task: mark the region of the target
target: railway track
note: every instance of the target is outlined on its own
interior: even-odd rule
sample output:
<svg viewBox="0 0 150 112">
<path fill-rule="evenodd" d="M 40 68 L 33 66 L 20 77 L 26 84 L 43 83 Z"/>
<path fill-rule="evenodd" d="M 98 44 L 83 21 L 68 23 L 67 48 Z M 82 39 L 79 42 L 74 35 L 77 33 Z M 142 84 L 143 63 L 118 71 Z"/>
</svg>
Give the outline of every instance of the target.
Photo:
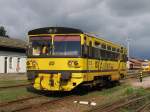
<svg viewBox="0 0 150 112">
<path fill-rule="evenodd" d="M 40 108 L 47 105 L 48 103 L 48 105 L 51 104 L 58 103 L 59 101 L 59 103 L 66 100 L 67 99 L 75 97 L 76 96 L 72 96 L 56 97 L 51 99 L 45 96 L 41 95 L 36 95 L 38 96 L 34 96 L 30 97 L 17 100 L 8 102 L 1 104 L 0 105 L 1 108 L 0 108 L 0 112 L 10 111 L 13 112 L 19 112 L 26 111 L 24 112 L 28 111 L 37 110 L 38 107 L 40 107 Z M 35 100 L 39 100 L 39 102 L 34 101 L 37 103 L 30 103 L 31 99 L 32 101 Z"/>
<path fill-rule="evenodd" d="M 107 104 L 102 106 L 98 106 L 94 108 L 93 108 L 90 110 L 85 112 L 115 112 L 121 108 L 127 106 L 128 106 L 137 102 L 142 102 L 140 101 L 144 100 L 149 97 L 150 99 L 150 95 L 146 96 L 137 97 L 133 98 L 135 97 L 132 98 L 131 96 L 127 98 L 122 99 L 118 101 L 114 102 L 110 104 Z M 144 109 L 146 109 L 144 108 L 148 106 L 147 105 L 150 105 L 150 103 L 148 104 L 147 103 L 144 107 L 143 105 L 143 108 L 141 108 L 137 111 L 135 112 L 145 112 L 140 110 Z"/>
<path fill-rule="evenodd" d="M 39 97 L 43 97 L 40 95 L 36 95 L 38 96 L 33 96 L 25 98 L 20 99 L 7 102 L 3 103 L 0 103 L 0 107 L 4 107 L 15 103 L 19 103 L 24 102 L 28 100 L 33 99 Z"/>
<path fill-rule="evenodd" d="M 0 87 L 0 90 L 13 88 L 22 87 L 26 87 L 32 85 L 30 84 L 22 84 L 18 85 L 6 86 Z"/>
<path fill-rule="evenodd" d="M 29 97 L 16 100 L 3 103 L 0 104 L 0 108 L 1 106 L 0 111 L 1 112 L 9 112 L 7 111 L 13 112 L 18 111 L 24 108 L 30 107 L 30 106 L 34 104 L 30 103 L 31 101 L 39 99 L 40 100 L 41 98 L 41 101 L 43 97 L 44 98 L 46 99 L 48 97 L 40 95 L 35 95 L 37 96 L 33 96 Z"/>
<path fill-rule="evenodd" d="M 144 112 L 149 111 L 150 107 L 150 102 L 149 102 L 144 105 L 138 108 L 135 112 Z"/>
<path fill-rule="evenodd" d="M 39 111 L 39 110 L 43 108 L 41 107 L 45 107 L 49 105 L 53 105 L 64 101 L 71 98 L 74 98 L 76 96 L 64 96 L 66 97 L 58 98 L 51 100 L 41 103 L 40 103 L 33 105 L 32 105 L 18 109 L 11 111 L 14 112 L 23 112 L 30 111 L 28 112 L 32 111 L 30 112 L 35 111 Z"/>
</svg>

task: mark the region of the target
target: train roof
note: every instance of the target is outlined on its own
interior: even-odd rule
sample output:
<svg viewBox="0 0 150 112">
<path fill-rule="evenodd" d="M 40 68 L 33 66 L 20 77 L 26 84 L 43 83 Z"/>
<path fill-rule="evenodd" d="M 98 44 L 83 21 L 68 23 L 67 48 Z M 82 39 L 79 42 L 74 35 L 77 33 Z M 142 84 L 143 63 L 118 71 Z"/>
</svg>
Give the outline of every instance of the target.
<svg viewBox="0 0 150 112">
<path fill-rule="evenodd" d="M 28 35 L 42 34 L 77 34 L 75 33 L 80 34 L 81 34 L 84 32 L 79 29 L 72 28 L 66 27 L 43 27 L 45 28 L 40 28 L 32 30 L 28 32 Z"/>
<path fill-rule="evenodd" d="M 112 42 L 99 37 L 90 35 L 86 33 L 79 29 L 66 27 L 42 27 L 44 28 L 39 28 L 31 30 L 28 32 L 28 35 L 33 35 L 48 34 L 83 34 L 87 35 L 91 37 L 94 37 L 101 40 L 105 42 L 113 45 L 117 45 L 119 47 L 124 47 L 125 49 L 125 47 L 119 44 L 115 43 Z"/>
<path fill-rule="evenodd" d="M 107 40 L 101 37 L 95 36 L 88 34 L 86 34 L 87 36 L 95 38 L 104 42 L 105 43 L 106 43 L 119 47 L 127 48 L 126 47 L 118 43 L 113 42 L 109 40 Z"/>
</svg>

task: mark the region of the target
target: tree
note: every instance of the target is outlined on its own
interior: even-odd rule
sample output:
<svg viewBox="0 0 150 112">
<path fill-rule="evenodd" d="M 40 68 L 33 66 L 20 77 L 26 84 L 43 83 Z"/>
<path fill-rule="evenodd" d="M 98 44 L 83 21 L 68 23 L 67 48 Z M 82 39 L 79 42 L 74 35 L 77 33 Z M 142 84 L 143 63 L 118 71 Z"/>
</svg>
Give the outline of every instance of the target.
<svg viewBox="0 0 150 112">
<path fill-rule="evenodd" d="M 7 32 L 3 26 L 0 26 L 0 36 L 6 37 L 10 37 L 5 33 Z"/>
</svg>

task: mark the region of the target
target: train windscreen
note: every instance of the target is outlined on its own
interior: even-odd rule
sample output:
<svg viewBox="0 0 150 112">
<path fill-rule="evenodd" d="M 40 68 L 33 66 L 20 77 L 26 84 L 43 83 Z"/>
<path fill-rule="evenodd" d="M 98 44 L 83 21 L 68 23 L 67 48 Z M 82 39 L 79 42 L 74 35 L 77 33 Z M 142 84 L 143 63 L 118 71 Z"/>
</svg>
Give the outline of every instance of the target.
<svg viewBox="0 0 150 112">
<path fill-rule="evenodd" d="M 69 55 L 76 56 L 80 55 L 81 51 L 81 49 L 80 36 L 63 35 L 63 36 L 61 35 L 57 35 L 59 36 L 55 36 L 54 39 L 54 51 L 53 55 L 60 55 L 67 56 Z"/>
<path fill-rule="evenodd" d="M 29 50 L 30 52 L 29 54 L 33 56 L 43 56 L 41 55 L 50 56 L 79 56 L 81 53 L 81 45 L 80 36 L 68 35 L 56 35 L 53 37 L 53 41 L 52 42 L 52 37 L 31 37 L 30 40 Z"/>
<path fill-rule="evenodd" d="M 52 51 L 51 51 L 50 47 L 51 49 L 52 43 L 52 38 L 50 37 L 31 37 L 30 39 L 30 43 L 29 47 L 30 45 L 29 51 L 30 49 L 30 54 L 34 55 L 32 56 L 46 55 L 50 55 Z"/>
</svg>

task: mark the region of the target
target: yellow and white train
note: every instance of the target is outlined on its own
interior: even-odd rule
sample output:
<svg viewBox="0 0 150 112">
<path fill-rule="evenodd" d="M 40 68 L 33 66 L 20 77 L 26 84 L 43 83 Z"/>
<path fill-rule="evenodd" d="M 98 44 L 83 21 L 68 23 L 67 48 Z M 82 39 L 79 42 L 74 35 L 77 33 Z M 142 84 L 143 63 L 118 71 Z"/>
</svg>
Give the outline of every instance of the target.
<svg viewBox="0 0 150 112">
<path fill-rule="evenodd" d="M 145 72 L 150 72 L 150 61 L 146 60 L 142 62 L 142 71 Z"/>
<path fill-rule="evenodd" d="M 59 91 L 70 91 L 80 85 L 83 86 L 90 86 L 90 87 L 98 85 L 102 85 L 108 81 L 117 81 L 126 75 L 126 65 L 127 57 L 126 59 L 127 52 L 126 48 L 118 44 L 115 44 L 109 41 L 89 35 L 78 29 L 62 27 L 46 27 L 32 30 L 28 32 L 29 38 L 28 58 L 27 61 L 27 73 L 28 79 L 33 82 L 33 87 L 38 90 Z"/>
</svg>

